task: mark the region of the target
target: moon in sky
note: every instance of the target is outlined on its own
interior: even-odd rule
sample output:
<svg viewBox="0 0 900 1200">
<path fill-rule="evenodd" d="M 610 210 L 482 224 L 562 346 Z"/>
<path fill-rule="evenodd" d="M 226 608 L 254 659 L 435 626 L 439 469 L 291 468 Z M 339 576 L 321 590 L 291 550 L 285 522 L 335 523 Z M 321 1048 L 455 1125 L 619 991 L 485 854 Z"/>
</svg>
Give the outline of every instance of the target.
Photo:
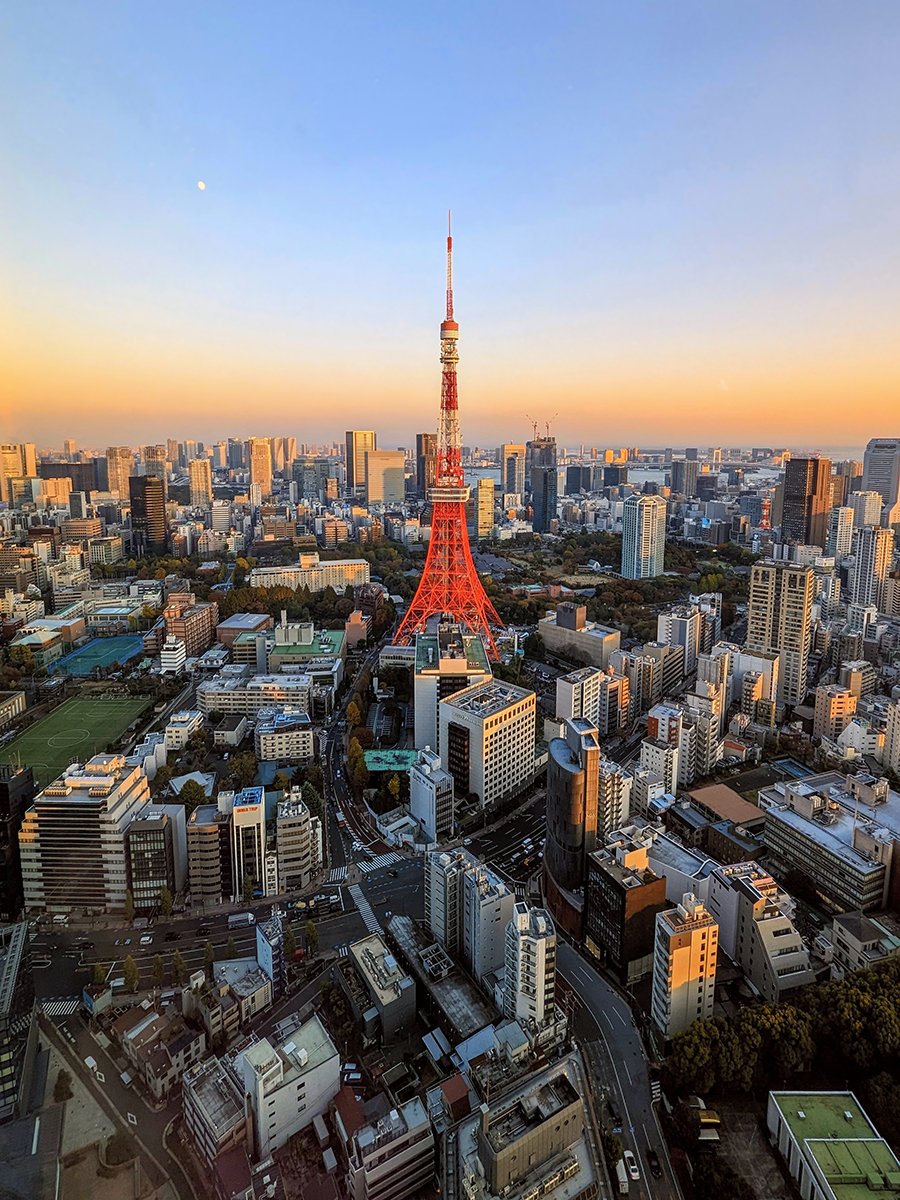
<svg viewBox="0 0 900 1200">
<path fill-rule="evenodd" d="M 202 180 L 197 180 L 197 188 L 202 191 L 206 191 L 206 183 Z"/>
</svg>

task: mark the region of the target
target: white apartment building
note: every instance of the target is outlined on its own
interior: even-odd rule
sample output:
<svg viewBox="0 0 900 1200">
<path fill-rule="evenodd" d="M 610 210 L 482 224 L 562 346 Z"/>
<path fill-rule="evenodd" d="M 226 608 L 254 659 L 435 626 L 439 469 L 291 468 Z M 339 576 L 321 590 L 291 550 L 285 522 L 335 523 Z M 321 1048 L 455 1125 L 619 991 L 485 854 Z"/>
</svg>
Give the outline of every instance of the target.
<svg viewBox="0 0 900 1200">
<path fill-rule="evenodd" d="M 296 710 L 291 705 L 272 710 L 260 710 L 254 736 L 256 757 L 263 761 L 311 762 L 315 756 L 315 733 L 308 713 Z"/>
<path fill-rule="evenodd" d="M 362 559 L 331 560 L 320 562 L 318 552 L 301 554 L 298 565 L 282 567 L 256 567 L 250 572 L 249 584 L 253 587 L 284 587 L 295 589 L 306 587 L 312 592 L 321 591 L 330 586 L 341 594 L 349 585 L 353 587 L 370 582 L 370 570 L 368 562 Z"/>
<path fill-rule="evenodd" d="M 477 866 L 478 860 L 466 850 L 456 849 L 451 851 L 435 851 L 427 853 L 425 861 L 425 921 L 433 936 L 452 958 L 461 955 L 463 940 L 463 881 L 467 871 Z"/>
<path fill-rule="evenodd" d="M 431 1184 L 435 1173 L 435 1143 L 431 1122 L 420 1098 L 413 1097 L 370 1124 L 366 1124 L 352 1135 L 347 1145 L 348 1164 L 347 1189 L 350 1200 L 402 1200 L 421 1193 Z"/>
<path fill-rule="evenodd" d="M 561 721 L 582 718 L 591 722 L 597 729 L 601 738 L 614 735 L 627 727 L 630 711 L 630 685 L 627 675 L 590 667 L 585 667 L 556 678 L 556 718 Z"/>
<path fill-rule="evenodd" d="M 853 526 L 854 530 L 880 525 L 883 502 L 881 492 L 874 490 L 862 490 L 850 494 L 848 498 L 848 504 L 853 513 Z"/>
<path fill-rule="evenodd" d="M 623 577 L 629 579 L 652 578 L 663 574 L 667 506 L 665 500 L 658 496 L 634 494 L 628 497 L 623 504 L 623 535 L 621 559 L 621 572 Z"/>
<path fill-rule="evenodd" d="M 501 878 L 477 859 L 475 865 L 468 868 L 463 876 L 462 899 L 462 955 L 467 967 L 474 978 L 480 982 L 489 973 L 500 968 L 505 960 L 505 936 L 506 928 L 513 914 L 515 895 Z"/>
<path fill-rule="evenodd" d="M 855 714 L 857 706 L 857 696 L 850 690 L 838 684 L 818 686 L 815 691 L 815 701 L 813 735 L 819 739 L 836 740 L 840 734 Z"/>
<path fill-rule="evenodd" d="M 323 836 L 321 820 L 310 813 L 308 806 L 304 803 L 300 789 L 294 789 L 277 805 L 276 818 L 276 836 L 278 893 L 289 893 L 301 891 L 310 885 L 321 868 L 323 861 Z"/>
<path fill-rule="evenodd" d="M 182 750 L 188 743 L 193 733 L 204 729 L 204 714 L 198 710 L 182 710 L 171 715 L 165 729 L 165 743 L 167 750 Z"/>
<path fill-rule="evenodd" d="M 679 779 L 680 745 L 672 745 L 658 738 L 646 738 L 641 741 L 640 754 L 640 769 L 653 774 L 659 779 L 665 792 L 674 795 Z M 679 739 L 681 740 L 682 727 L 679 728 Z"/>
<path fill-rule="evenodd" d="M 883 764 L 885 769 L 900 773 L 900 701 L 888 705 L 883 756 Z"/>
<path fill-rule="evenodd" d="M 440 701 L 467 687 L 491 681 L 492 673 L 483 642 L 478 637 L 465 633 L 457 623 L 441 622 L 436 633 L 417 634 L 415 646 L 414 685 L 414 745 L 418 750 L 428 746 L 439 751 L 439 732 L 438 713 Z"/>
<path fill-rule="evenodd" d="M 442 767 L 452 775 L 457 794 L 464 796 L 474 795 L 485 809 L 515 795 L 531 782 L 534 777 L 536 697 L 534 692 L 511 684 L 493 681 L 471 686 L 440 702 L 439 713 L 439 739 Z"/>
<path fill-rule="evenodd" d="M 240 1046 L 227 1057 L 228 1069 L 244 1092 L 248 1111 L 251 1115 L 255 1156 L 265 1159 L 326 1111 L 340 1087 L 340 1055 L 318 1016 L 314 1014 L 281 1043 L 275 1044 L 267 1039 L 253 1040 Z"/>
<path fill-rule="evenodd" d="M 453 832 L 455 802 L 453 777 L 441 767 L 440 756 L 428 747 L 419 751 L 419 758 L 409 771 L 409 814 L 417 822 L 427 843 L 436 843 L 449 837 Z"/>
<path fill-rule="evenodd" d="M 174 636 L 167 636 L 160 650 L 160 669 L 163 674 L 177 674 L 184 670 L 187 662 L 187 653 L 185 641 Z"/>
<path fill-rule="evenodd" d="M 139 766 L 128 766 L 124 755 L 96 755 L 83 765 L 74 764 L 39 793 L 25 815 L 19 835 L 25 909 L 59 911 L 81 907 L 95 913 L 121 909 L 125 904 L 127 885 L 127 860 L 125 833 L 134 817 L 150 804 L 149 782 Z"/>
<path fill-rule="evenodd" d="M 702 612 L 685 605 L 660 613 L 657 619 L 657 640 L 669 646 L 681 646 L 684 650 L 684 676 L 689 676 L 695 671 L 700 650 L 703 619 Z"/>
<path fill-rule="evenodd" d="M 202 681 L 197 687 L 197 701 L 204 716 L 215 711 L 231 714 L 254 715 L 264 708 L 288 706 L 300 712 L 309 712 L 313 685 L 311 677 L 307 674 L 262 675 L 228 674 L 224 671 L 212 679 Z"/>
<path fill-rule="evenodd" d="M 555 989 L 556 985 L 556 932 L 550 913 L 545 908 L 531 907 L 526 901 L 517 901 L 505 931 L 505 947 L 503 991 L 503 1012 L 507 1018 L 519 1021 L 527 1030 L 538 1030 L 556 1021 Z"/>
<path fill-rule="evenodd" d="M 718 930 L 714 918 L 693 894 L 686 893 L 677 907 L 657 914 L 654 950 L 651 1010 L 652 1018 L 667 1041 L 683 1032 L 697 1019 L 712 1017 L 718 946 Z"/>
<path fill-rule="evenodd" d="M 775 1003 L 791 989 L 814 982 L 807 949 L 793 922 L 795 903 L 760 866 L 752 861 L 715 868 L 710 877 L 708 909 L 718 926 L 718 949 L 740 967 L 750 985 L 762 999 Z"/>
<path fill-rule="evenodd" d="M 894 534 L 892 528 L 866 527 L 857 531 L 855 549 L 855 561 L 850 580 L 850 601 L 859 605 L 875 605 L 879 612 L 883 610 L 884 583 L 890 570 L 893 552 Z"/>
</svg>

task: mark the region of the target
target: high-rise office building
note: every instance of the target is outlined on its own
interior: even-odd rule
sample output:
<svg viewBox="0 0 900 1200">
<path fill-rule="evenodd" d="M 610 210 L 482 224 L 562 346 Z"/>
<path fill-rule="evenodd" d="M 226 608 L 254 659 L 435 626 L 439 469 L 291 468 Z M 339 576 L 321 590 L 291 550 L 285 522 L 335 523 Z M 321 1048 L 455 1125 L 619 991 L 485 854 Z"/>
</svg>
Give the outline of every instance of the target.
<svg viewBox="0 0 900 1200">
<path fill-rule="evenodd" d="M 874 438 L 869 441 L 864 456 L 862 490 L 876 491 L 880 494 L 884 507 L 884 525 L 892 525 L 900 521 L 900 438 Z"/>
<path fill-rule="evenodd" d="M 522 496 L 525 491 L 525 476 L 526 448 L 524 444 L 517 444 L 505 443 L 498 448 L 498 454 L 501 476 L 500 485 L 502 493 Z"/>
<path fill-rule="evenodd" d="M 849 493 L 848 504 L 853 514 L 853 529 L 859 529 L 869 526 L 880 525 L 883 503 L 882 495 L 877 491 L 871 490 L 869 491 L 857 491 Z"/>
<path fill-rule="evenodd" d="M 145 475 L 154 475 L 162 481 L 164 497 L 167 497 L 167 452 L 166 445 L 144 445 L 142 452 Z"/>
<path fill-rule="evenodd" d="M 428 747 L 439 751 L 438 739 L 439 735 L 438 713 L 441 700 L 472 685 L 490 681 L 492 673 L 483 642 L 476 636 L 465 632 L 459 625 L 451 622 L 440 622 L 433 633 L 421 633 L 417 635 L 413 685 L 414 689 L 414 744 L 417 749 Z"/>
<path fill-rule="evenodd" d="M 511 684 L 494 680 L 471 686 L 441 701 L 439 707 L 439 742 L 442 765 L 454 778 L 457 794 L 476 798 L 484 809 L 513 797 L 533 780 L 534 772 L 536 696 L 534 692 Z"/>
<path fill-rule="evenodd" d="M 29 909 L 75 908 L 98 912 L 120 909 L 125 903 L 127 883 L 125 833 L 135 816 L 150 803 L 149 783 L 140 766 L 129 766 L 123 755 L 95 755 L 85 765 L 74 764 L 39 793 L 26 813 L 19 836 L 25 906 Z"/>
<path fill-rule="evenodd" d="M 129 478 L 132 474 L 133 468 L 133 455 L 131 449 L 127 447 L 108 447 L 106 454 L 108 481 L 108 490 L 115 493 L 123 500 L 129 497 Z"/>
<path fill-rule="evenodd" d="M 345 465 L 346 475 L 346 484 L 348 492 L 362 492 L 365 486 L 365 456 L 367 451 L 373 451 L 377 449 L 377 437 L 375 431 L 348 430 L 345 435 L 346 439 Z"/>
<path fill-rule="evenodd" d="M 208 458 L 197 458 L 191 460 L 188 465 L 190 495 L 191 508 L 209 510 L 211 506 L 212 500 L 212 480 L 211 465 Z"/>
<path fill-rule="evenodd" d="M 128 482 L 128 494 L 131 500 L 131 517 L 135 554 L 159 556 L 165 554 L 167 545 L 165 504 L 162 481 L 156 475 L 132 476 Z"/>
<path fill-rule="evenodd" d="M 785 561 L 766 559 L 754 564 L 751 571 L 746 648 L 751 651 L 778 652 L 781 657 L 778 682 L 778 703 L 794 705 L 801 704 L 806 694 L 811 625 L 811 614 L 814 586 L 814 573 L 811 567 Z"/>
<path fill-rule="evenodd" d="M 417 496 L 421 499 L 427 498 L 429 489 L 434 487 L 435 480 L 437 445 L 437 433 L 418 433 L 416 437 L 416 488 Z"/>
<path fill-rule="evenodd" d="M 565 722 L 565 737 L 550 740 L 547 774 L 547 823 L 544 862 L 545 874 L 556 888 L 574 892 L 583 886 L 587 856 L 596 848 L 598 777 L 601 753 L 597 728 L 584 718 L 574 718 Z M 556 889 L 547 888 L 548 896 Z"/>
<path fill-rule="evenodd" d="M 852 508 L 843 506 L 837 506 L 831 509 L 828 520 L 828 530 L 825 549 L 827 555 L 840 560 L 850 554 L 852 546 L 853 522 L 854 513 Z"/>
<path fill-rule="evenodd" d="M 367 505 L 379 504 L 389 508 L 402 505 L 405 498 L 405 453 L 401 450 L 379 450 L 371 449 L 364 452 L 364 470 L 365 500 Z"/>
<path fill-rule="evenodd" d="M 3 870 L 0 874 L 0 922 L 15 921 L 22 909 L 22 877 L 18 838 L 25 812 L 36 794 L 32 767 L 12 764 L 0 764 L 0 860 L 3 864 Z"/>
<path fill-rule="evenodd" d="M 697 1019 L 712 1017 L 718 946 L 718 927 L 712 916 L 694 895 L 687 893 L 677 907 L 657 914 L 654 952 L 651 1015 L 656 1025 L 667 1040 L 683 1032 Z"/>
<path fill-rule="evenodd" d="M 272 494 L 272 480 L 273 476 L 270 438 L 264 437 L 251 437 L 249 444 L 249 463 L 251 488 L 255 485 L 259 487 L 261 499 L 268 499 Z"/>
<path fill-rule="evenodd" d="M 792 458 L 786 465 L 784 474 L 781 531 L 782 541 L 824 547 L 826 542 L 827 516 L 832 506 L 831 497 L 831 461 L 826 458 Z"/>
<path fill-rule="evenodd" d="M 623 506 L 623 530 L 621 571 L 624 578 L 633 579 L 653 578 L 663 574 L 666 524 L 666 500 L 657 496 L 635 494 L 627 498 Z"/>
<path fill-rule="evenodd" d="M 227 464 L 229 469 L 234 470 L 242 470 L 246 465 L 246 461 L 245 444 L 242 438 L 228 438 L 227 449 Z"/>
<path fill-rule="evenodd" d="M 533 515 L 532 526 L 535 532 L 550 532 L 551 524 L 557 516 L 558 481 L 557 450 L 555 438 L 549 436 L 535 439 L 530 443 L 530 485 Z"/>
<path fill-rule="evenodd" d="M 884 584 L 891 566 L 894 538 L 893 529 L 877 526 L 868 526 L 859 529 L 856 536 L 855 561 L 850 580 L 850 597 L 853 604 L 874 605 L 881 611 L 883 603 Z"/>
<path fill-rule="evenodd" d="M 557 1016 L 555 999 L 557 935 L 549 912 L 545 908 L 532 907 L 524 900 L 515 901 L 512 914 L 505 931 L 505 946 L 503 994 L 503 1013 L 508 1019 L 520 1022 L 526 1030 L 533 1033 L 555 1022 Z"/>
<path fill-rule="evenodd" d="M 481 478 L 478 482 L 475 493 L 474 500 L 475 513 L 474 528 L 475 536 L 480 539 L 490 537 L 494 526 L 494 519 L 495 481 L 491 478 Z"/>
<path fill-rule="evenodd" d="M 684 495 L 689 498 L 696 495 L 699 472 L 699 464 L 696 460 L 684 459 L 672 460 L 670 476 L 672 492 Z"/>
</svg>

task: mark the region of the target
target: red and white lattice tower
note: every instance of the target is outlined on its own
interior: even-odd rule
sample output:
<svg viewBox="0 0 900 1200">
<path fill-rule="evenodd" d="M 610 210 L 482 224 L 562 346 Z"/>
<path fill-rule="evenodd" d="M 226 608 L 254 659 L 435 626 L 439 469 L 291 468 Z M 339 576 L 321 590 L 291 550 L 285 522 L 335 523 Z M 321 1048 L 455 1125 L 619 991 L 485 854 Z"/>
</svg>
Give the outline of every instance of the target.
<svg viewBox="0 0 900 1200">
<path fill-rule="evenodd" d="M 470 492 L 464 481 L 457 393 L 458 325 L 454 318 L 452 280 L 452 236 L 448 231 L 446 316 L 441 325 L 442 385 L 434 487 L 428 492 L 433 508 L 431 534 L 424 567 L 417 591 L 401 623 L 395 641 L 399 644 L 408 643 L 414 634 L 425 631 L 429 618 L 447 614 L 455 621 L 483 639 L 490 657 L 497 659 L 497 653 L 492 630 L 502 628 L 502 622 L 487 595 L 473 562 L 467 529 L 465 508 Z"/>
</svg>

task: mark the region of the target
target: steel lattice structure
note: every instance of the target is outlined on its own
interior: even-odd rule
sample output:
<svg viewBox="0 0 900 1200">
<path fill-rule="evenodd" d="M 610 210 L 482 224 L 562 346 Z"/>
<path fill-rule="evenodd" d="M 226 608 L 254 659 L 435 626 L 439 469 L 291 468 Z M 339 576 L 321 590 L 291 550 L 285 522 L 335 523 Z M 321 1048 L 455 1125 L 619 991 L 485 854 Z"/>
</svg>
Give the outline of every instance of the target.
<svg viewBox="0 0 900 1200">
<path fill-rule="evenodd" d="M 428 618 L 448 613 L 454 620 L 482 638 L 491 657 L 498 658 L 492 629 L 502 627 L 502 623 L 484 588 L 473 561 L 466 525 L 465 506 L 470 494 L 464 480 L 458 408 L 457 376 L 459 327 L 454 318 L 452 276 L 452 235 L 448 230 L 446 312 L 441 328 L 442 387 L 437 446 L 435 485 L 428 493 L 433 506 L 431 534 L 422 575 L 415 595 L 401 623 L 395 641 L 399 644 L 408 643 L 414 634 L 425 631 Z"/>
</svg>

